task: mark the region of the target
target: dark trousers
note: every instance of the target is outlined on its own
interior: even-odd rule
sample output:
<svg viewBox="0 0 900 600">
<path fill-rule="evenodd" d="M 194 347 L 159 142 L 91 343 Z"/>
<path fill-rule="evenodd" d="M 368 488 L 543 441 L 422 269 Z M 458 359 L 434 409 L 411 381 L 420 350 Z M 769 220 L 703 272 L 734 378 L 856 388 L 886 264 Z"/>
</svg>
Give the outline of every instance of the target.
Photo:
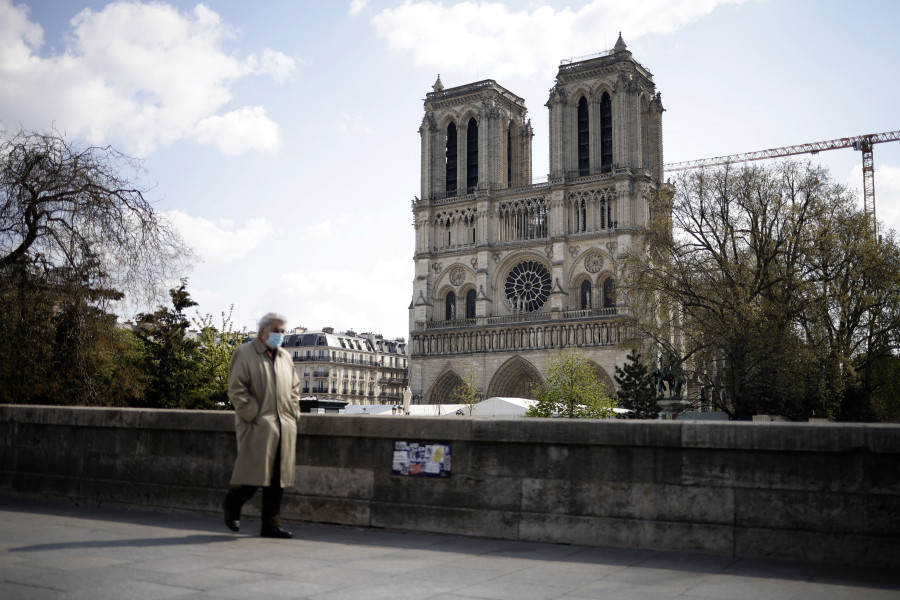
<svg viewBox="0 0 900 600">
<path fill-rule="evenodd" d="M 279 448 L 276 453 L 270 485 L 262 487 L 262 497 L 261 518 L 263 526 L 281 526 L 280 507 L 284 489 L 280 486 L 280 464 L 281 452 L 279 443 Z M 232 486 L 227 493 L 224 503 L 228 510 L 239 515 L 242 507 L 254 494 L 260 486 L 242 485 L 240 486 Z"/>
</svg>

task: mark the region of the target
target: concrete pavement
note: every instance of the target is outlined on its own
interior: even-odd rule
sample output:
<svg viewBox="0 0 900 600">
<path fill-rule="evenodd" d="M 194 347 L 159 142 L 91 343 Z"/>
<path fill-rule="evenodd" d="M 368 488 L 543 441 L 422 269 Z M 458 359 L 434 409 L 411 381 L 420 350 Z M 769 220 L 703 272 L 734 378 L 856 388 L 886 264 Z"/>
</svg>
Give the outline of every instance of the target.
<svg viewBox="0 0 900 600">
<path fill-rule="evenodd" d="M 766 559 L 740 559 L 682 553 L 505 541 L 501 540 L 305 524 L 289 524 L 295 540 L 258 539 L 259 520 L 245 517 L 242 534 L 229 533 L 219 516 L 162 513 L 136 509 L 84 507 L 0 498 L 0 600 L 84 599 L 89 600 L 222 599 L 279 599 L 508 600 L 593 599 L 628 600 L 900 600 L 900 575 L 885 570 Z"/>
</svg>

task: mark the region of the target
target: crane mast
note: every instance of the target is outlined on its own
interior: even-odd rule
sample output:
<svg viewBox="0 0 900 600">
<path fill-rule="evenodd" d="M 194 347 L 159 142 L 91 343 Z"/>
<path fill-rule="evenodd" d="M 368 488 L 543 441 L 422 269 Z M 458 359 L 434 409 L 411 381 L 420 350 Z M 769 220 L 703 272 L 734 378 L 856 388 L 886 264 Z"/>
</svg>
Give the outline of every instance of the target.
<svg viewBox="0 0 900 600">
<path fill-rule="evenodd" d="M 821 151 L 849 148 L 862 152 L 863 188 L 864 210 L 870 217 L 876 228 L 875 209 L 874 167 L 872 146 L 877 143 L 900 141 L 900 130 L 894 131 L 841 138 L 731 155 L 666 164 L 663 169 L 668 172 L 718 166 L 733 163 L 769 159 L 804 154 L 816 154 Z"/>
</svg>

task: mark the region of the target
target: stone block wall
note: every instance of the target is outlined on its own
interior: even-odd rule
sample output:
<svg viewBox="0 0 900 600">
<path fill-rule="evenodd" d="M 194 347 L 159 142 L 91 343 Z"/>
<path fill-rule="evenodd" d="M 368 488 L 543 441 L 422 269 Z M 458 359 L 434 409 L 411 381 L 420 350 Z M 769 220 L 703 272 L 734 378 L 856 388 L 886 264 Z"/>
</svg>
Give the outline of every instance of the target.
<svg viewBox="0 0 900 600">
<path fill-rule="evenodd" d="M 288 519 L 368 527 L 379 527 L 564 543 L 692 551 L 737 556 L 766 556 L 900 567 L 900 427 L 893 425 L 858 425 L 773 423 L 592 421 L 303 415 L 299 427 L 296 486 L 285 495 L 284 514 Z M 0 406 L 0 494 L 218 513 L 235 455 L 232 413 L 10 406 Z M 452 445 L 452 476 L 445 479 L 395 476 L 390 469 L 394 441 L 449 441 Z"/>
</svg>

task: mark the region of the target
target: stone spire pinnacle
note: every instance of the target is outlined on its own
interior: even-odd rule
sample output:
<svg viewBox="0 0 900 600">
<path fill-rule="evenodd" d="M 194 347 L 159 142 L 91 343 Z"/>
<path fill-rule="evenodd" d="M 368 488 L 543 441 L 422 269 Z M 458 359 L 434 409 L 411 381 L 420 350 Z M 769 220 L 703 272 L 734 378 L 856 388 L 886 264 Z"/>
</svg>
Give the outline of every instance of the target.
<svg viewBox="0 0 900 600">
<path fill-rule="evenodd" d="M 443 90 L 444 86 L 440 78 L 440 74 L 439 73 L 437 79 L 435 82 L 433 86 L 434 93 L 435 92 L 439 92 Z"/>
<path fill-rule="evenodd" d="M 620 31 L 617 41 L 614 47 L 614 51 L 618 53 L 618 52 L 625 51 L 627 47 L 623 39 Z"/>
</svg>

